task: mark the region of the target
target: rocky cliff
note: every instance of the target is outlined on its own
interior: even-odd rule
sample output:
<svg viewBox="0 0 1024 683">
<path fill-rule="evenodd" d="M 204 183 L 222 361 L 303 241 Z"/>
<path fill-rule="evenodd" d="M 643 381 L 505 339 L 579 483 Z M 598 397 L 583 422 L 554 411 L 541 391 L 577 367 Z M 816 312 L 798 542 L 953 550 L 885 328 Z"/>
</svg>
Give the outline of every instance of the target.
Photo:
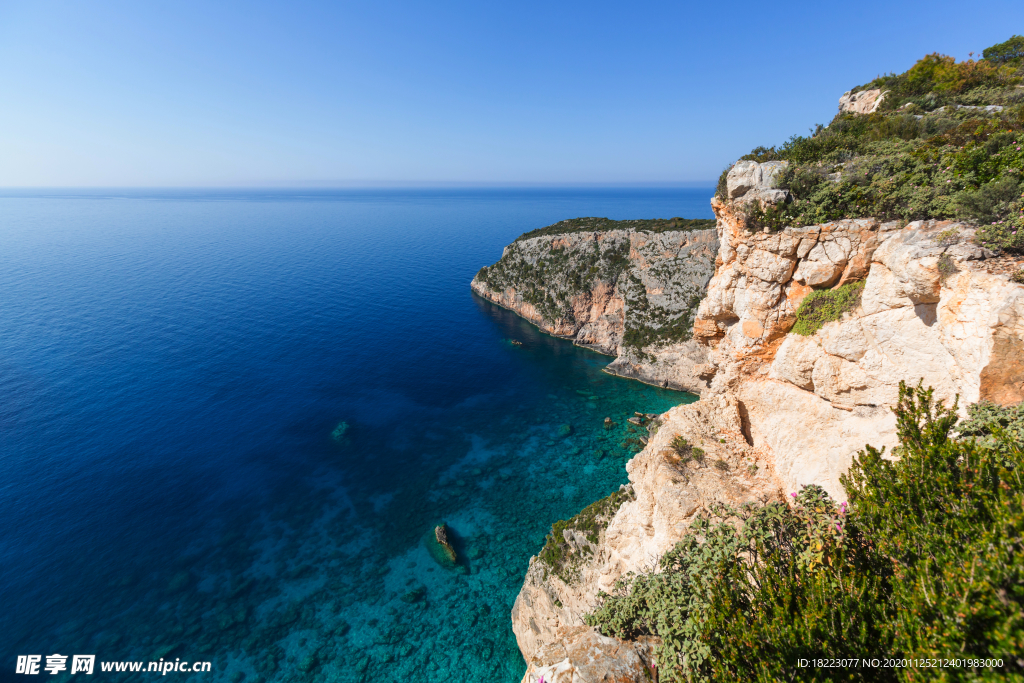
<svg viewBox="0 0 1024 683">
<path fill-rule="evenodd" d="M 949 221 L 883 222 L 868 218 L 773 231 L 750 231 L 744 212 L 749 201 L 771 199 L 776 169 L 749 162 L 735 166 L 729 177 L 729 200 L 713 199 L 719 245 L 714 274 L 694 319 L 694 341 L 707 353 L 703 374 L 712 378 L 698 403 L 673 409 L 663 416 L 647 447 L 627 465 L 632 495 L 606 522 L 597 543 L 570 546 L 575 570 L 566 574 L 534 558 L 512 614 L 514 631 L 529 668 L 524 681 L 646 680 L 650 643 L 603 640 L 583 625 L 583 616 L 595 607 L 598 591 L 609 591 L 616 580 L 630 572 L 651 571 L 658 557 L 676 543 L 696 514 L 717 502 L 737 503 L 779 497 L 806 484 L 819 484 L 840 501 L 846 498 L 838 479 L 863 445 L 892 446 L 895 442 L 894 405 L 900 380 L 934 386 L 938 397 L 964 406 L 983 399 L 1006 405 L 1024 399 L 1024 287 L 1010 279 L 1024 261 L 976 246 L 974 226 Z M 810 310 L 800 304 L 814 291 L 827 306 L 831 292 L 854 292 L 843 310 L 833 310 L 817 329 L 795 326 Z M 679 435 L 707 450 L 706 462 L 681 464 L 668 444 Z M 615 671 L 612 679 L 600 678 L 599 671 Z"/>
<path fill-rule="evenodd" d="M 473 282 L 475 290 L 555 333 L 618 357 L 608 370 L 701 393 L 699 403 L 675 408 L 652 422 L 649 443 L 627 466 L 630 484 L 620 493 L 553 529 L 542 552 L 533 559 L 511 617 L 528 669 L 523 682 L 652 681 L 650 639 L 627 642 L 601 637 L 583 622 L 620 577 L 654 571 L 661 556 L 679 541 L 696 516 L 721 504 L 778 499 L 804 485 L 818 484 L 839 502 L 847 498 L 839 479 L 865 444 L 890 447 L 896 444 L 895 406 L 901 381 L 933 387 L 937 399 L 961 408 L 983 400 L 1009 406 L 1024 400 L 1024 256 L 1024 63 L 1018 57 L 966 62 L 931 54 L 903 74 L 890 74 L 844 94 L 834 121 L 776 147 L 758 147 L 721 175 L 713 204 L 717 234 L 652 234 L 622 224 L 603 233 L 570 223 L 522 238 Z M 703 451 L 700 459 L 680 458 L 680 439 Z"/>
<path fill-rule="evenodd" d="M 710 348 L 715 372 L 711 393 L 735 397 L 741 407 L 747 439 L 770 450 L 779 485 L 793 491 L 803 484 L 818 483 L 840 500 L 844 494 L 838 480 L 863 444 L 893 445 L 896 426 L 890 409 L 895 403 L 899 382 L 925 382 L 945 401 L 1014 403 L 1024 399 L 1024 370 L 1019 357 L 1024 348 L 1024 287 L 1011 281 L 1007 272 L 1018 267 L 1003 260 L 993 266 L 992 253 L 971 243 L 975 228 L 950 221 L 921 221 L 903 225 L 869 219 L 842 221 L 773 233 L 750 233 L 734 205 L 714 200 L 721 240 L 717 268 L 695 322 L 696 336 Z M 860 281 L 864 281 L 860 303 L 810 336 L 791 333 L 801 301 L 815 289 L 826 289 Z"/>
<path fill-rule="evenodd" d="M 507 247 L 498 263 L 481 269 L 471 284 L 474 292 L 519 314 L 550 334 L 573 339 L 576 344 L 616 357 L 606 371 L 666 387 L 699 393 L 708 387 L 708 349 L 692 339 L 693 318 L 714 270 L 714 260 L 718 247 L 716 231 L 708 226 L 714 221 L 613 221 L 589 218 L 567 221 L 527 234 Z"/>
</svg>

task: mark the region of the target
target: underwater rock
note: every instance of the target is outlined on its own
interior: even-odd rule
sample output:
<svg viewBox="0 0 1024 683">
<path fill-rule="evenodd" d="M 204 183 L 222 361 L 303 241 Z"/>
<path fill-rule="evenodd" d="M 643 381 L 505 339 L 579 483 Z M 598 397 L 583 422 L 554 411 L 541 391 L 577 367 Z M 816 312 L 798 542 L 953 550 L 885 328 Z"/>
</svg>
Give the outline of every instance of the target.
<svg viewBox="0 0 1024 683">
<path fill-rule="evenodd" d="M 333 440 L 337 441 L 341 441 L 345 434 L 349 428 L 349 424 L 345 421 L 341 421 L 332 432 L 331 436 Z"/>
<path fill-rule="evenodd" d="M 450 541 L 448 532 L 449 530 L 445 522 L 434 528 L 435 537 L 437 542 L 444 550 L 447 557 L 453 564 L 457 562 L 457 555 Z"/>
<path fill-rule="evenodd" d="M 426 533 L 424 543 L 431 557 L 442 567 L 448 569 L 465 570 L 459 563 L 459 559 L 453 545 L 453 531 L 443 522 Z"/>
<path fill-rule="evenodd" d="M 603 424 L 604 428 L 604 429 L 608 430 L 613 428 L 614 427 L 614 423 L 611 417 L 606 417 Z"/>
<path fill-rule="evenodd" d="M 570 436 L 573 432 L 573 427 L 569 424 L 564 424 L 559 427 L 558 433 L 560 437 L 566 437 Z"/>
</svg>

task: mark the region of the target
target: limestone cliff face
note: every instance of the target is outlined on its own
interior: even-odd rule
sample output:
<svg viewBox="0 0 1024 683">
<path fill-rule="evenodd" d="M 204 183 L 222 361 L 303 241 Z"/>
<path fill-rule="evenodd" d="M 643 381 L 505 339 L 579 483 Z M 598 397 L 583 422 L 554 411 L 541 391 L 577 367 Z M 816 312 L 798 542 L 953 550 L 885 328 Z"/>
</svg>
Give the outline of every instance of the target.
<svg viewBox="0 0 1024 683">
<path fill-rule="evenodd" d="M 506 248 L 499 262 L 480 271 L 471 284 L 475 293 L 514 311 L 550 334 L 574 339 L 575 344 L 617 357 L 606 370 L 616 374 L 663 386 L 699 393 L 708 387 L 708 350 L 691 339 L 693 316 L 714 271 L 714 259 L 718 247 L 715 229 L 650 231 L 629 228 L 547 235 L 518 240 Z"/>
<path fill-rule="evenodd" d="M 973 244 L 974 227 L 950 222 L 926 221 L 904 225 L 864 218 L 767 233 L 747 231 L 742 213 L 745 200 L 778 200 L 771 185 L 777 169 L 738 164 L 729 178 L 729 201 L 712 200 L 719 236 L 715 271 L 694 320 L 694 338 L 707 355 L 700 372 L 712 378 L 698 403 L 671 409 L 646 448 L 626 466 L 635 499 L 620 506 L 595 547 L 587 548 L 577 572 L 566 581 L 534 557 L 512 614 L 514 631 L 529 668 L 523 683 L 601 680 L 595 661 L 616 672 L 613 680 L 645 681 L 651 643 L 602 640 L 583 625 L 583 616 L 595 607 L 597 593 L 628 572 L 651 571 L 659 557 L 676 543 L 698 512 L 718 501 L 735 503 L 781 497 L 805 484 L 819 484 L 840 501 L 846 498 L 839 479 L 865 444 L 892 446 L 896 440 L 893 408 L 900 380 L 934 386 L 938 398 L 951 402 L 958 395 L 961 407 L 984 399 L 1007 405 L 1024 400 L 1024 289 L 1007 275 L 1024 265 L 1020 259 L 999 257 Z M 799 305 L 810 292 L 864 281 L 859 304 L 809 337 L 792 333 Z M 726 460 L 730 469 L 681 467 L 667 444 L 678 434 L 708 450 L 708 460 Z"/>
<path fill-rule="evenodd" d="M 890 408 L 895 404 L 900 380 L 933 386 L 939 398 L 951 402 L 959 394 L 961 406 L 982 400 L 1010 403 L 1024 399 L 1024 375 L 1019 358 L 1024 348 L 1024 286 L 1012 283 L 1007 275 L 987 272 L 990 253 L 972 244 L 974 228 L 950 222 L 881 223 L 870 219 L 843 221 L 768 234 L 747 232 L 735 206 L 714 200 L 721 240 L 716 272 L 695 321 L 695 335 L 711 349 L 715 375 L 710 393 L 733 396 L 739 403 L 747 439 L 769 451 L 780 486 L 791 492 L 805 484 L 818 483 L 840 500 L 845 496 L 838 479 L 864 444 L 892 446 L 895 442 L 895 422 Z M 800 301 L 813 290 L 864 280 L 861 304 L 810 337 L 790 333 Z"/>
</svg>

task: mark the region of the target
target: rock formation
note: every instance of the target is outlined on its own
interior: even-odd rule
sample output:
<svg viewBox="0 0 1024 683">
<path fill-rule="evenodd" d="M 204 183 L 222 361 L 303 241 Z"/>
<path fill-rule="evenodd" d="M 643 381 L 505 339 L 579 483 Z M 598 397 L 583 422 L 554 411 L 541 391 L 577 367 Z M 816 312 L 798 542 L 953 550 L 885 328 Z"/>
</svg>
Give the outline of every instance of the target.
<svg viewBox="0 0 1024 683">
<path fill-rule="evenodd" d="M 435 527 L 434 531 L 436 542 L 440 545 L 443 550 L 445 555 L 450 563 L 456 564 L 458 559 L 457 555 L 449 538 L 447 523 L 443 523 Z"/>
<path fill-rule="evenodd" d="M 958 395 L 962 406 L 985 399 L 1006 404 L 1024 399 L 1024 375 L 1016 358 L 1024 346 L 1024 289 L 1004 274 L 989 274 L 985 259 L 993 254 L 971 243 L 975 228 L 947 221 L 915 222 L 905 226 L 866 219 L 842 221 L 773 233 L 752 233 L 746 230 L 738 206 L 712 200 L 719 221 L 720 245 L 717 267 L 695 321 L 695 336 L 710 348 L 715 375 L 710 393 L 736 397 L 742 409 L 745 434 L 753 443 L 770 449 L 779 484 L 789 492 L 811 482 L 822 485 L 832 496 L 843 497 L 839 476 L 846 471 L 854 454 L 867 443 L 890 446 L 895 443 L 895 423 L 890 408 L 894 405 L 900 380 L 934 386 L 937 397 L 951 403 Z M 860 306 L 810 336 L 790 334 L 800 302 L 813 290 L 860 280 L 865 282 Z"/>
<path fill-rule="evenodd" d="M 747 201 L 772 201 L 773 179 L 779 168 L 745 161 L 728 174 L 729 200 L 712 199 L 719 239 L 715 271 L 694 320 L 693 340 L 703 349 L 701 375 L 709 380 L 698 403 L 670 409 L 645 448 L 626 466 L 635 499 L 622 504 L 568 581 L 534 557 L 512 613 L 513 627 L 529 668 L 523 681 L 603 681 L 597 671 L 614 671 L 613 680 L 646 681 L 650 643 L 607 640 L 583 626 L 583 616 L 595 608 L 598 592 L 612 590 L 615 580 L 631 572 L 651 571 L 659 557 L 677 542 L 696 514 L 718 502 L 734 503 L 781 497 L 805 484 L 819 484 L 840 501 L 846 498 L 839 479 L 863 445 L 891 446 L 896 442 L 893 407 L 900 381 L 933 386 L 939 399 L 964 405 L 985 399 L 1006 405 L 1024 400 L 1024 286 L 1012 282 L 1006 271 L 1021 267 L 1021 262 L 993 267 L 993 254 L 973 243 L 975 227 L 950 221 L 882 222 L 867 218 L 768 232 L 748 231 L 743 213 Z M 863 281 L 861 299 L 851 309 L 806 337 L 792 332 L 800 304 L 811 292 Z M 706 464 L 682 464 L 668 444 L 678 435 L 707 451 Z M 728 467 L 707 467 L 717 459 Z"/>
<path fill-rule="evenodd" d="M 718 247 L 715 229 L 649 231 L 631 226 L 632 221 L 606 222 L 614 228 L 521 238 L 506 248 L 499 262 L 480 271 L 471 284 L 475 293 L 515 312 L 550 334 L 573 339 L 576 344 L 617 358 L 606 369 L 610 373 L 676 389 L 699 393 L 707 388 L 707 349 L 690 339 L 693 317 L 714 270 L 714 258 Z M 545 230 L 558 230 L 558 224 Z"/>
<path fill-rule="evenodd" d="M 886 94 L 879 89 L 870 89 L 856 92 L 847 91 L 839 100 L 839 111 L 862 114 L 874 113 L 880 106 Z"/>
</svg>

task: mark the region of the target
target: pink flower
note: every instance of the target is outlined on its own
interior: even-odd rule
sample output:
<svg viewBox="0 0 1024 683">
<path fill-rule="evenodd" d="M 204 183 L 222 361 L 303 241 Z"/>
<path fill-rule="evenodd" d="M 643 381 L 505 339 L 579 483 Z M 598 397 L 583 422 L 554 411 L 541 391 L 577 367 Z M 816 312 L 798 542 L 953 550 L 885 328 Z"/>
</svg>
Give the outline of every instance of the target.
<svg viewBox="0 0 1024 683">
<path fill-rule="evenodd" d="M 797 493 L 794 492 L 790 494 L 791 496 L 795 498 L 797 497 Z"/>
</svg>

